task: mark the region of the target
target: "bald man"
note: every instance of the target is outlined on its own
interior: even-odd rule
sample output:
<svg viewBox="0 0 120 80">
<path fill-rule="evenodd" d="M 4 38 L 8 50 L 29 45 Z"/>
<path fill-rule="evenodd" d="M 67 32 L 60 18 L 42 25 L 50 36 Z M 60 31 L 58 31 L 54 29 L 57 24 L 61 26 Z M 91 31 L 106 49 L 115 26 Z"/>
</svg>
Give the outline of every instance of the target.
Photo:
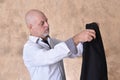
<svg viewBox="0 0 120 80">
<path fill-rule="evenodd" d="M 44 13 L 38 10 L 36 10 L 35 9 L 27 12 L 25 17 L 27 26 L 29 30 L 30 33 L 29 38 L 28 40 L 24 46 L 23 53 L 23 57 L 24 63 L 28 70 L 30 74 L 31 78 L 31 80 L 66 80 L 64 70 L 63 59 L 66 58 L 72 58 L 76 57 L 81 56 L 83 51 L 83 47 L 82 43 L 85 42 L 90 41 L 96 37 L 95 35 L 95 31 L 90 29 L 84 30 L 77 34 L 71 38 L 65 41 L 60 42 L 59 40 L 52 38 L 49 35 L 49 27 L 48 20 Z"/>
</svg>

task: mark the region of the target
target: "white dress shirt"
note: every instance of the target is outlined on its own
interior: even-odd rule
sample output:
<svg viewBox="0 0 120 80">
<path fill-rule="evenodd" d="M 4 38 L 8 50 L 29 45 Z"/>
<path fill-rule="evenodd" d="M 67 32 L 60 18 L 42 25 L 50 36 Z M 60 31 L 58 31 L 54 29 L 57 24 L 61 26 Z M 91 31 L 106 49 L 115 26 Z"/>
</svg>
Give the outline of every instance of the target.
<svg viewBox="0 0 120 80">
<path fill-rule="evenodd" d="M 42 41 L 42 39 L 34 36 L 29 36 L 29 39 L 24 46 L 23 53 L 23 57 L 24 63 L 28 70 L 30 74 L 31 78 L 31 80 L 66 80 L 64 71 L 63 58 L 69 57 L 73 57 L 72 58 L 77 56 L 81 56 L 82 55 L 83 47 L 81 43 L 79 43 L 76 49 L 72 39 L 70 39 L 64 42 L 61 42 L 55 39 L 49 38 L 48 37 L 48 41 L 50 45 L 50 46 Z"/>
</svg>

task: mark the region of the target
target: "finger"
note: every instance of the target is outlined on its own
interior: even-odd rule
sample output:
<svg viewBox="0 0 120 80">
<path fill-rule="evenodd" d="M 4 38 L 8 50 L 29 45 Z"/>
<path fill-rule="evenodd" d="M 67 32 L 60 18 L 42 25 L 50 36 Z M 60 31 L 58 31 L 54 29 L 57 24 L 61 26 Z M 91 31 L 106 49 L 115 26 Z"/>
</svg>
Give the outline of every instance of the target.
<svg viewBox="0 0 120 80">
<path fill-rule="evenodd" d="M 89 30 L 88 35 L 94 38 L 95 40 L 96 37 L 95 32 L 96 31 L 92 30 L 93 31 Z"/>
<path fill-rule="evenodd" d="M 93 37 L 89 36 L 87 41 L 89 42 L 93 40 Z"/>
<path fill-rule="evenodd" d="M 96 35 L 95 34 L 91 34 L 91 38 L 92 36 L 94 40 L 96 37 Z"/>
<path fill-rule="evenodd" d="M 89 29 L 86 30 L 90 33 L 91 33 L 95 34 L 95 30 Z"/>
</svg>

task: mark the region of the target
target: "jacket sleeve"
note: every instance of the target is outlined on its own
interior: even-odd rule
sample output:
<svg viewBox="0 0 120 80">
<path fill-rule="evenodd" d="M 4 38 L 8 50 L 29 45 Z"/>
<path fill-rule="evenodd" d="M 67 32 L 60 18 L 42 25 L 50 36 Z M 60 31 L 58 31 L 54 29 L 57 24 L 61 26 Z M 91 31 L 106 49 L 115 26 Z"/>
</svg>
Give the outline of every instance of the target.
<svg viewBox="0 0 120 80">
<path fill-rule="evenodd" d="M 71 54 L 69 49 L 65 43 L 66 42 L 62 42 L 58 44 L 57 44 L 53 49 L 47 50 L 43 48 L 39 48 L 36 43 L 36 45 L 31 45 L 29 44 L 24 46 L 23 54 L 23 58 L 25 65 L 35 66 L 48 65 L 56 63 L 66 57 L 70 55 Z"/>
</svg>

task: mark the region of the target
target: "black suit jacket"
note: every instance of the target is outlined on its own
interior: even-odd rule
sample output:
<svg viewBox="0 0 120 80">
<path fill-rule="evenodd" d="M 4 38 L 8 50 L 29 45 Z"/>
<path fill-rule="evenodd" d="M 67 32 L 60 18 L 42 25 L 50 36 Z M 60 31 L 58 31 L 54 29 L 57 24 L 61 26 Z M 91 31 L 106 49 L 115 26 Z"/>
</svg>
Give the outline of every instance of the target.
<svg viewBox="0 0 120 80">
<path fill-rule="evenodd" d="M 105 55 L 103 44 L 101 36 L 98 25 L 95 23 L 91 23 L 86 25 L 86 29 L 94 29 L 96 33 L 96 39 L 92 40 L 91 42 L 87 42 L 83 43 L 83 58 L 82 67 L 80 80 L 108 80 L 107 71 L 107 67 Z"/>
</svg>

